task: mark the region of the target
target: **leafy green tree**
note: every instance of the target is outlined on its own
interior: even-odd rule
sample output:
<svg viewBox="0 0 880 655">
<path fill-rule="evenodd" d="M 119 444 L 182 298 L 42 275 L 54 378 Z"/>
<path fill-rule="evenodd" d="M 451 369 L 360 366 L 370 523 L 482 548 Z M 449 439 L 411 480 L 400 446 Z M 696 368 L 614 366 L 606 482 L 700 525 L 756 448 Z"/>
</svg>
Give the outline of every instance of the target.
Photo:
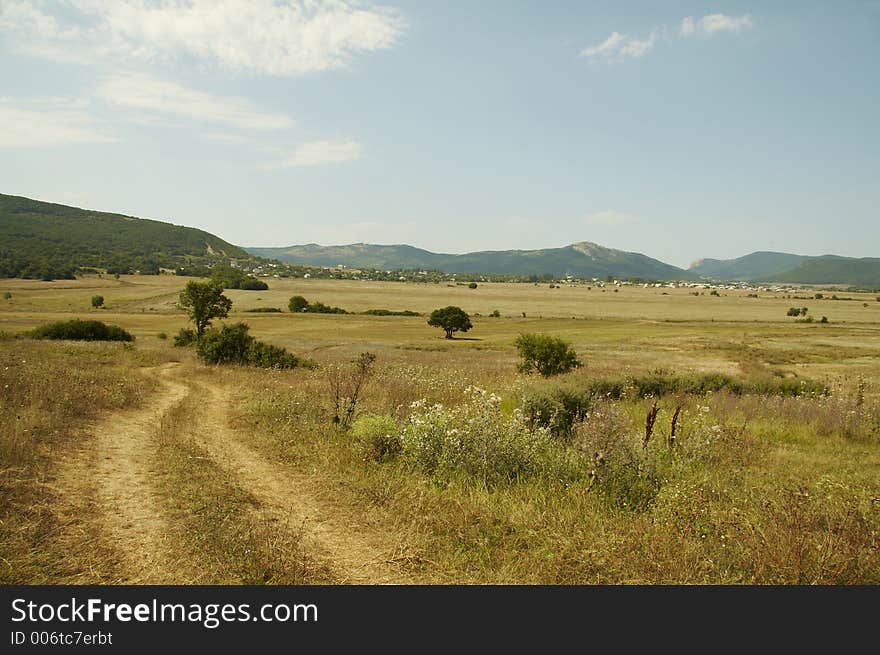
<svg viewBox="0 0 880 655">
<path fill-rule="evenodd" d="M 91 299 L 91 304 L 93 308 L 98 308 L 104 306 L 104 297 L 100 295 L 94 295 Z"/>
<path fill-rule="evenodd" d="M 445 338 L 452 339 L 455 332 L 459 331 L 466 332 L 473 327 L 469 316 L 462 308 L 455 306 L 447 306 L 447 307 L 433 310 L 427 322 L 429 326 L 442 328 L 445 332 Z"/>
<path fill-rule="evenodd" d="M 290 298 L 288 306 L 290 311 L 296 313 L 303 312 L 309 307 L 309 303 L 302 295 L 297 295 Z"/>
<path fill-rule="evenodd" d="M 197 340 L 201 338 L 206 329 L 214 318 L 223 318 L 227 316 L 233 302 L 224 295 L 222 286 L 212 282 L 202 282 L 190 281 L 180 294 L 179 301 L 180 306 L 187 311 L 190 319 L 195 324 Z"/>
<path fill-rule="evenodd" d="M 542 375 L 546 377 L 567 372 L 582 365 L 571 345 L 562 339 L 543 334 L 522 334 L 514 342 L 522 361 L 518 367 L 521 372 L 529 373 L 536 370 Z"/>
</svg>

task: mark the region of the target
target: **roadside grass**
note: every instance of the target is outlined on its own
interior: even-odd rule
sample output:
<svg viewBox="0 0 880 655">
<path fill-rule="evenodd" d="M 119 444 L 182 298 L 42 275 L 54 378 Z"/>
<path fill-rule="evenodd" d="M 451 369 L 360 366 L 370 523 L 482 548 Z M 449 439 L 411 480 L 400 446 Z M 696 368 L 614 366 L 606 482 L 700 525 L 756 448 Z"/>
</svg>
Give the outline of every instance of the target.
<svg viewBox="0 0 880 655">
<path fill-rule="evenodd" d="M 629 447 L 634 459 L 621 467 L 628 474 L 612 483 L 592 482 L 588 470 L 575 480 L 536 476 L 500 484 L 464 474 L 437 477 L 408 465 L 402 458 L 372 462 L 368 448 L 352 434 L 336 431 L 329 423 L 329 408 L 321 404 L 325 383 L 320 372 L 277 372 L 269 378 L 239 369 L 226 371 L 227 383 L 238 386 L 240 401 L 236 423 L 251 436 L 253 446 L 298 470 L 313 473 L 349 512 L 406 537 L 413 547 L 413 564 L 427 580 L 467 583 L 561 583 L 876 584 L 880 578 L 880 435 L 867 421 L 853 428 L 853 390 L 839 389 L 837 396 L 773 397 L 713 393 L 688 397 L 674 448 L 667 445 L 673 408 L 682 399 L 661 402 L 655 434 L 647 449 L 641 449 L 647 400 L 609 401 L 578 426 L 586 440 L 611 437 L 611 447 Z M 413 392 L 391 394 L 385 380 L 396 377 L 393 366 L 376 374 L 384 382 L 369 384 L 361 411 L 405 419 L 413 410 L 406 405 Z M 444 371 L 418 379 L 415 388 L 433 401 L 454 405 L 464 383 L 444 385 Z M 523 380 L 508 385 L 501 408 L 515 406 Z M 645 479 L 654 476 L 648 497 L 643 495 Z M 864 409 L 857 420 L 866 421 L 870 410 Z"/>
</svg>

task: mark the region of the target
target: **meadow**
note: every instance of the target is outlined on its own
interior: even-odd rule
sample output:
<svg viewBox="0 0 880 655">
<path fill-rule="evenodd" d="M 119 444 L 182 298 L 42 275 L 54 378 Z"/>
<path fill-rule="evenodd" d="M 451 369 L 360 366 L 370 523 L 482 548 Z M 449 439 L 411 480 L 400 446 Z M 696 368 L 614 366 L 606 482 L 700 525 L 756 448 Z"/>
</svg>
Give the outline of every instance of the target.
<svg viewBox="0 0 880 655">
<path fill-rule="evenodd" d="M 187 321 L 175 301 L 187 278 L 164 276 L 87 277 L 57 282 L 1 280 L 0 361 L 2 483 L 1 578 L 4 582 L 483 583 L 880 583 L 880 302 L 875 294 L 811 290 L 780 292 L 656 287 L 483 283 L 479 286 L 270 278 L 268 291 L 226 291 L 234 305 L 227 322 L 246 321 L 254 336 L 308 358 L 318 366 L 284 371 L 201 365 L 190 348 L 173 348 L 171 338 Z M 570 341 L 584 366 L 550 380 L 518 373 L 514 341 L 520 333 L 547 333 Z M 132 332 L 135 344 L 42 342 L 16 336 L 45 322 L 75 318 L 99 319 Z M 530 407 L 571 397 L 600 382 L 620 384 L 621 394 L 588 398 L 563 434 L 535 422 Z M 333 423 L 333 387 L 351 380 L 351 360 L 364 351 L 377 355 L 349 428 Z M 724 374 L 755 391 L 640 393 L 635 380 Z M 355 312 L 380 309 L 417 311 L 423 317 L 290 314 L 286 304 L 293 294 Z M 428 312 L 444 305 L 459 305 L 472 316 L 473 329 L 451 341 L 425 323 Z M 808 307 L 813 324 L 785 316 L 789 307 Z M 804 386 L 804 394 L 776 393 L 781 384 Z M 92 309 L 90 298 L 102 294 L 106 309 Z M 645 418 L 656 406 L 655 423 L 647 431 Z M 253 313 L 246 310 L 273 307 L 282 313 Z"/>
</svg>

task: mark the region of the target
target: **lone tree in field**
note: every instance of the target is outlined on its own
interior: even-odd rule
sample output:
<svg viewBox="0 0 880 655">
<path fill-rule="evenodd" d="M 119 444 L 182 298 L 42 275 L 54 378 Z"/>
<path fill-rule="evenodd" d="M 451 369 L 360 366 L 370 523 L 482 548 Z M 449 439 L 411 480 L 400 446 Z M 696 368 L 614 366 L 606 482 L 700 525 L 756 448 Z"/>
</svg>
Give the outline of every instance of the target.
<svg viewBox="0 0 880 655">
<path fill-rule="evenodd" d="M 529 373 L 536 369 L 542 376 L 547 377 L 567 372 L 582 365 L 576 354 L 569 343 L 562 339 L 543 334 L 522 334 L 514 341 L 522 361 L 518 367 L 521 372 Z"/>
<path fill-rule="evenodd" d="M 431 314 L 427 322 L 429 326 L 442 328 L 445 332 L 445 339 L 452 339 L 455 332 L 459 331 L 466 332 L 473 327 L 468 314 L 458 306 L 448 306 L 447 307 L 434 310 Z"/>
<path fill-rule="evenodd" d="M 104 306 L 104 300 L 103 296 L 99 295 L 94 295 L 91 299 L 91 304 L 93 308 L 98 308 Z"/>
<path fill-rule="evenodd" d="M 300 295 L 297 295 L 290 298 L 288 306 L 290 311 L 294 313 L 304 312 L 309 306 L 309 303 L 306 298 Z"/>
<path fill-rule="evenodd" d="M 187 311 L 190 319 L 194 322 L 196 329 L 196 338 L 200 339 L 213 319 L 227 317 L 233 302 L 223 294 L 223 287 L 213 282 L 206 282 L 202 283 L 191 280 L 180 294 L 179 301 L 180 306 Z"/>
</svg>

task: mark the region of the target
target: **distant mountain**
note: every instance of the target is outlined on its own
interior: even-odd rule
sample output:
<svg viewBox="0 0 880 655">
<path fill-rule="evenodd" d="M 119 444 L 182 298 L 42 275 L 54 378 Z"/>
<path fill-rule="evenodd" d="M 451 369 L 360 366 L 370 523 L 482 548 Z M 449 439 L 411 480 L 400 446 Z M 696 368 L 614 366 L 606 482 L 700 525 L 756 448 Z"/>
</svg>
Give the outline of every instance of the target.
<svg viewBox="0 0 880 655">
<path fill-rule="evenodd" d="M 110 213 L 92 211 L 15 196 L 0 194 L 0 277 L 69 277 L 77 267 L 99 267 L 118 272 L 137 270 L 144 272 L 158 272 L 159 267 L 172 267 L 216 261 L 232 258 L 251 258 L 245 251 L 205 231 L 163 222 Z"/>
<path fill-rule="evenodd" d="M 780 275 L 775 276 L 775 281 L 786 282 L 796 282 L 806 284 L 842 284 L 865 288 L 880 289 L 880 258 L 850 258 L 831 255 L 807 258 L 797 267 Z"/>
<path fill-rule="evenodd" d="M 378 245 L 361 243 L 340 246 L 298 245 L 282 248 L 245 248 L 250 254 L 286 262 L 320 266 L 333 266 L 341 264 L 354 268 L 373 268 L 386 270 L 405 269 L 430 269 L 453 273 L 507 274 L 525 276 L 550 274 L 554 276 L 599 277 L 637 278 L 662 280 L 691 279 L 697 277 L 684 270 L 640 254 L 611 249 L 588 242 L 580 242 L 563 247 L 537 250 L 482 251 L 457 255 L 436 253 L 405 245 Z"/>
<path fill-rule="evenodd" d="M 690 272 L 705 278 L 730 281 L 740 280 L 758 282 L 780 282 L 804 284 L 838 284 L 869 288 L 880 288 L 880 258 L 852 258 L 833 255 L 813 256 L 806 256 L 772 252 L 756 252 L 739 258 L 730 260 L 705 259 L 697 262 L 689 268 Z"/>
<path fill-rule="evenodd" d="M 699 260 L 688 269 L 692 272 L 702 277 L 728 281 L 741 280 L 745 281 L 772 278 L 796 267 L 808 257 L 798 255 L 774 252 L 755 252 L 745 256 L 730 260 L 706 259 Z"/>
</svg>

